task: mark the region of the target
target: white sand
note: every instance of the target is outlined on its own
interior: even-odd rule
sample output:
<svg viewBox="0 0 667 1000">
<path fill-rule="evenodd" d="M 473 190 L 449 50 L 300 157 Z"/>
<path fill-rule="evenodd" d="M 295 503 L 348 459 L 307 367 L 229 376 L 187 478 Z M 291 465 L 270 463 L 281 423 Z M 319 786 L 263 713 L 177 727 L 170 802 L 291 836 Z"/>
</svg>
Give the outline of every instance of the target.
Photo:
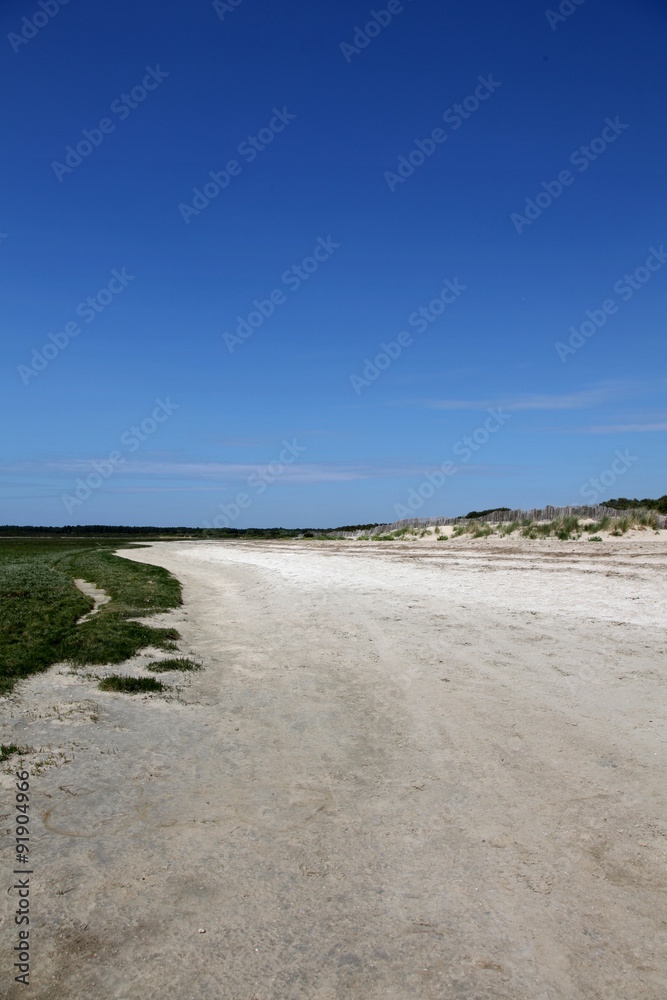
<svg viewBox="0 0 667 1000">
<path fill-rule="evenodd" d="M 163 543 L 130 552 L 130 558 L 169 567 L 184 583 L 184 608 L 151 623 L 173 623 L 182 633 L 181 654 L 194 653 L 206 666 L 200 674 L 174 677 L 180 695 L 132 698 L 100 692 L 91 680 L 58 667 L 23 683 L 2 708 L 2 739 L 38 747 L 30 762 L 56 761 L 33 776 L 34 952 L 31 996 L 51 999 L 130 998 L 251 1000 L 417 998 L 660 1000 L 667 994 L 665 957 L 665 654 L 667 647 L 667 533 L 645 533 L 598 543 L 493 539 L 380 543 Z M 4 895 L 1 969 L 11 967 L 11 906 Z M 4 809 L 5 846 L 12 847 L 11 813 Z M 10 794 L 11 777 L 5 764 L 1 787 Z M 132 662 L 130 672 L 139 672 L 147 656 Z"/>
</svg>

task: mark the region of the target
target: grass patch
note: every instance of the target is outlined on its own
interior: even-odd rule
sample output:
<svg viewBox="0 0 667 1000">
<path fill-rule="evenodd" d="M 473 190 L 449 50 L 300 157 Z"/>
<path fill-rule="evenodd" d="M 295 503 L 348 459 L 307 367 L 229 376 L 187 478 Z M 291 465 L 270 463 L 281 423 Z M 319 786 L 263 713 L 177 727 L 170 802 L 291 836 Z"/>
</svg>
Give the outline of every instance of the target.
<svg viewBox="0 0 667 1000">
<path fill-rule="evenodd" d="M 598 533 L 602 531 L 609 531 L 612 536 L 618 537 L 626 534 L 630 529 L 643 530 L 650 528 L 657 530 L 658 520 L 656 513 L 648 511 L 624 516 L 619 518 L 604 516 L 598 521 L 585 525 L 581 525 L 576 515 L 565 516 L 546 523 L 522 522 L 522 535 L 529 538 L 548 537 L 553 535 L 562 540 L 569 540 L 573 538 L 580 538 L 584 532 L 592 535 L 591 540 L 602 540 Z"/>
<path fill-rule="evenodd" d="M 0 694 L 7 694 L 17 681 L 62 660 L 81 665 L 121 662 L 149 645 L 170 649 L 179 635 L 174 629 L 156 628 L 130 620 L 168 610 L 182 603 L 180 583 L 163 568 L 128 561 L 116 556 L 109 550 L 127 544 L 127 540 L 65 538 L 25 538 L 0 540 L 0 601 L 3 611 L 0 627 Z M 77 626 L 77 620 L 94 606 L 93 600 L 80 592 L 73 582 L 75 578 L 82 578 L 105 590 L 111 599 L 87 622 Z"/>
<path fill-rule="evenodd" d="M 81 593 L 67 574 L 56 569 L 47 557 L 38 554 L 31 557 L 12 560 L 0 559 L 0 601 L 4 607 L 0 625 L 0 694 L 8 693 L 16 681 L 31 673 L 45 669 L 58 660 L 67 634 L 74 630 L 77 619 L 93 607 L 93 601 Z"/>
<path fill-rule="evenodd" d="M 570 540 L 573 535 L 577 538 L 582 530 L 577 516 L 571 515 L 555 519 L 552 521 L 540 523 L 534 522 L 523 523 L 522 531 L 522 535 L 531 539 L 540 538 L 547 538 L 554 535 L 561 540 Z"/>
<path fill-rule="evenodd" d="M 479 525 L 472 533 L 473 538 L 487 537 L 493 534 L 493 528 L 488 524 L 486 525 Z"/>
<path fill-rule="evenodd" d="M 151 662 L 146 669 L 155 672 L 176 671 L 194 671 L 202 669 L 201 664 L 187 658 L 172 658 L 163 660 Z"/>
<path fill-rule="evenodd" d="M 180 604 L 181 590 L 179 582 L 163 568 L 129 561 L 104 550 L 98 549 L 72 554 L 59 561 L 59 565 L 74 577 L 82 578 L 93 583 L 108 594 L 115 611 L 135 615 L 153 614 L 166 611 Z"/>
<path fill-rule="evenodd" d="M 494 529 L 491 525 L 477 521 L 471 521 L 467 523 L 456 524 L 453 529 L 452 538 L 458 538 L 465 534 L 472 535 L 473 539 L 484 537 L 488 537 L 494 533 Z"/>
<path fill-rule="evenodd" d="M 134 694 L 150 692 L 159 692 L 164 690 L 164 685 L 153 677 L 145 678 L 128 677 L 120 675 L 110 675 L 99 682 L 99 686 L 100 690 L 130 694 Z"/>
<path fill-rule="evenodd" d="M 653 528 L 654 530 L 658 530 L 658 520 L 655 513 L 644 513 L 642 514 L 634 515 L 634 520 L 637 526 Z"/>
<path fill-rule="evenodd" d="M 520 526 L 518 519 L 513 521 L 499 524 L 498 531 L 500 536 L 503 537 L 511 535 Z"/>
<path fill-rule="evenodd" d="M 371 540 L 376 541 L 393 541 L 401 539 L 407 539 L 413 537 L 424 537 L 427 533 L 427 529 L 417 529 L 406 526 L 401 528 L 397 529 L 392 532 L 376 533 L 370 536 Z"/>
<path fill-rule="evenodd" d="M 398 537 L 403 537 L 393 533 L 385 533 L 383 534 L 376 534 L 371 536 L 371 540 L 376 541 L 394 541 Z"/>
<path fill-rule="evenodd" d="M 658 520 L 655 512 L 645 512 L 617 518 L 609 519 L 609 524 L 614 526 L 610 534 L 617 535 L 622 535 L 632 528 L 640 530 L 651 528 L 658 531 Z"/>
<path fill-rule="evenodd" d="M 601 536 L 597 535 L 595 535 L 589 538 L 590 542 L 600 542 L 603 540 Z"/>
<path fill-rule="evenodd" d="M 600 531 L 609 529 L 611 521 L 611 519 L 607 514 L 598 521 L 584 526 L 583 530 L 595 534 Z"/>
<path fill-rule="evenodd" d="M 15 744 L 0 744 L 0 763 L 3 763 L 12 756 L 27 753 L 29 749 L 20 747 Z"/>
<path fill-rule="evenodd" d="M 148 646 L 154 645 L 158 648 L 168 648 L 179 635 L 175 629 L 156 628 L 134 621 L 128 620 L 127 613 L 111 611 L 102 617 L 102 608 L 97 615 L 70 632 L 62 648 L 63 655 L 58 659 L 66 659 L 79 666 L 112 663 L 120 663 L 135 655 L 138 651 Z"/>
</svg>

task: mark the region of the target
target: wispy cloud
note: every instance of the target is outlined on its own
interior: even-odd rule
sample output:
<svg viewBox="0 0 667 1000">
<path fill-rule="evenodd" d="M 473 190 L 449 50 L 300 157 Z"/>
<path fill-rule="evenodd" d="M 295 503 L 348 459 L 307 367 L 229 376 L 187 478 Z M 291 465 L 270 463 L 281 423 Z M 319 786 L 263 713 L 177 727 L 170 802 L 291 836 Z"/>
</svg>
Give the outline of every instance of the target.
<svg viewBox="0 0 667 1000">
<path fill-rule="evenodd" d="M 641 381 L 622 380 L 605 382 L 572 392 L 562 393 L 517 393 L 492 397 L 469 399 L 433 399 L 411 400 L 399 405 L 408 405 L 419 406 L 426 409 L 483 411 L 492 408 L 501 408 L 507 411 L 567 411 L 587 409 L 612 402 L 640 397 L 645 398 L 657 393 L 664 393 L 666 380 L 663 378 Z"/>
<path fill-rule="evenodd" d="M 667 431 L 667 421 L 661 421 L 659 422 L 633 423 L 625 424 L 601 425 L 592 426 L 583 428 L 583 432 L 590 433 L 604 434 L 609 433 L 633 433 L 656 432 L 662 432 Z"/>
<path fill-rule="evenodd" d="M 232 481 L 246 481 L 253 475 L 268 476 L 271 481 L 299 484 L 316 484 L 378 479 L 412 477 L 438 465 L 442 459 L 436 454 L 431 461 L 420 464 L 390 464 L 384 465 L 328 463 L 302 463 L 282 466 L 279 473 L 269 465 L 237 463 L 155 461 L 125 461 L 115 474 L 116 478 L 141 477 L 145 480 L 140 486 L 124 486 L 109 484 L 109 491 L 124 491 L 211 490 L 223 488 L 224 483 Z M 20 472 L 24 475 L 32 473 L 36 476 L 84 476 L 95 470 L 93 460 L 71 458 L 43 463 L 28 463 L 0 468 L 0 472 Z M 483 464 L 462 465 L 457 471 L 462 474 L 474 476 L 496 476 L 522 474 L 526 469 L 517 466 Z M 185 485 L 155 484 L 146 481 L 165 477 L 173 480 L 186 481 Z M 188 480 L 211 481 L 218 485 L 187 485 Z"/>
<path fill-rule="evenodd" d="M 548 411 L 585 409 L 609 401 L 615 395 L 609 387 L 603 387 L 565 394 L 520 394 L 508 397 L 467 400 L 456 399 L 426 401 L 425 406 L 430 409 L 451 410 L 474 410 L 483 411 L 494 407 L 516 412 L 530 410 Z"/>
<path fill-rule="evenodd" d="M 414 467 L 330 464 L 324 463 L 297 463 L 281 465 L 278 474 L 270 464 L 245 463 L 151 461 L 127 461 L 118 469 L 119 475 L 152 477 L 156 476 L 191 479 L 213 479 L 221 481 L 243 481 L 254 475 L 265 476 L 295 483 L 345 482 L 362 479 L 408 475 L 414 473 Z M 71 473 L 81 475 L 93 469 L 92 461 L 81 459 L 71 459 L 48 464 L 53 471 Z"/>
</svg>

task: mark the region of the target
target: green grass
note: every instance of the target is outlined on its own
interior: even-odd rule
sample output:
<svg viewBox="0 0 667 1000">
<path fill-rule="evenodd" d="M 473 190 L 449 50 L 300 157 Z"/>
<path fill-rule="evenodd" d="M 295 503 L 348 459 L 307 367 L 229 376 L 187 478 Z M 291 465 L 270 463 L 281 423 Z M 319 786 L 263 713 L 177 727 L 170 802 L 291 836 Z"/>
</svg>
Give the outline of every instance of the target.
<svg viewBox="0 0 667 1000">
<path fill-rule="evenodd" d="M 573 538 L 580 538 L 584 532 L 597 536 L 590 540 L 602 540 L 597 533 L 610 530 L 610 534 L 617 537 L 626 534 L 630 529 L 643 530 L 650 528 L 657 530 L 658 522 L 655 512 L 639 512 L 619 518 L 604 516 L 598 521 L 582 526 L 575 515 L 565 516 L 546 523 L 524 522 L 522 526 L 522 534 L 526 537 L 534 539 L 540 537 L 546 538 L 553 535 L 562 540 L 569 540 Z"/>
<path fill-rule="evenodd" d="M 182 671 L 193 671 L 201 669 L 201 664 L 187 658 L 172 658 L 163 660 L 151 662 L 146 669 L 155 672 L 162 672 L 175 670 Z"/>
<path fill-rule="evenodd" d="M 637 526 L 641 528 L 648 527 L 658 530 L 658 520 L 655 513 L 652 513 L 645 513 L 634 515 L 634 519 Z"/>
<path fill-rule="evenodd" d="M 577 516 L 572 515 L 560 518 L 553 522 L 556 535 L 562 540 L 568 540 L 574 534 L 580 533 L 581 529 L 579 525 L 579 520 Z"/>
<path fill-rule="evenodd" d="M 609 519 L 610 525 L 613 525 L 612 535 L 618 536 L 623 535 L 631 528 L 639 530 L 644 530 L 649 527 L 657 531 L 658 523 L 656 513 L 644 513 L 634 514 L 620 518 Z"/>
<path fill-rule="evenodd" d="M 515 521 L 500 524 L 498 529 L 501 536 L 510 536 L 513 532 L 519 528 L 520 524 L 518 520 L 513 520 Z"/>
<path fill-rule="evenodd" d="M 493 534 L 493 529 L 490 525 L 487 524 L 483 525 L 479 525 L 472 533 L 473 538 L 487 537 Z"/>
<path fill-rule="evenodd" d="M 130 694 L 136 694 L 150 692 L 159 692 L 164 690 L 164 685 L 159 681 L 152 677 L 146 678 L 141 678 L 129 677 L 121 675 L 110 675 L 100 681 L 99 686 L 100 690 Z"/>
<path fill-rule="evenodd" d="M 13 755 L 24 754 L 28 752 L 28 748 L 22 748 L 15 744 L 0 744 L 0 763 L 3 763 Z"/>
<path fill-rule="evenodd" d="M 601 536 L 597 535 L 595 535 L 589 538 L 590 542 L 600 542 L 603 540 Z"/>
<path fill-rule="evenodd" d="M 561 540 L 569 540 L 574 536 L 578 538 L 583 528 L 579 525 L 578 517 L 570 515 L 555 519 L 551 521 L 542 523 L 532 522 L 525 523 L 522 528 L 522 535 L 531 539 L 551 537 L 552 534 Z"/>
<path fill-rule="evenodd" d="M 392 532 L 380 533 L 376 533 L 370 536 L 371 540 L 376 541 L 392 541 L 401 539 L 420 538 L 425 537 L 428 533 L 428 528 L 422 528 L 422 529 L 407 526 L 397 529 Z"/>
<path fill-rule="evenodd" d="M 129 620 L 134 617 L 145 617 L 181 604 L 180 583 L 164 569 L 121 559 L 108 550 L 128 543 L 117 539 L 21 538 L 0 540 L 0 599 L 3 609 L 0 625 L 0 694 L 8 693 L 16 682 L 32 673 L 46 669 L 55 662 L 66 661 L 81 665 L 121 662 L 148 645 L 168 649 L 179 636 L 174 629 L 155 628 Z M 93 600 L 80 592 L 73 582 L 74 578 L 82 578 L 106 591 L 111 599 L 87 622 L 77 626 L 76 621 L 94 606 Z"/>
<path fill-rule="evenodd" d="M 584 530 L 593 534 L 603 530 L 609 530 L 611 519 L 607 514 L 598 521 L 584 526 Z"/>
<path fill-rule="evenodd" d="M 456 524 L 453 529 L 452 538 L 458 538 L 465 534 L 470 535 L 475 539 L 482 537 L 488 537 L 494 533 L 494 528 L 489 524 L 471 520 L 467 523 Z"/>
</svg>

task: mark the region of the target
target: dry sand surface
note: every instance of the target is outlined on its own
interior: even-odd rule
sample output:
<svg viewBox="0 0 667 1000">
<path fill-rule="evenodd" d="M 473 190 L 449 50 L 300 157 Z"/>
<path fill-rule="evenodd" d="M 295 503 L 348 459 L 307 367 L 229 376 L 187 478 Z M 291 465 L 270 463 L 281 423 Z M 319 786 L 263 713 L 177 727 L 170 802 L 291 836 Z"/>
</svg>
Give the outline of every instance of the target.
<svg viewBox="0 0 667 1000">
<path fill-rule="evenodd" d="M 223 998 L 229 1000 L 477 998 L 596 1000 L 662 1000 L 667 994 L 665 951 L 665 656 L 667 645 L 667 531 L 590 543 L 491 538 L 445 542 L 171 542 L 132 551 L 129 558 L 168 567 L 184 584 L 184 607 L 150 622 L 174 624 L 182 633 L 181 654 L 195 654 L 205 665 L 199 674 L 160 675 L 173 687 L 168 695 L 131 697 L 99 691 L 93 678 L 60 665 L 25 682 L 1 703 L 2 741 L 29 744 L 32 775 L 33 957 L 29 996 L 54 1000 Z M 4 893 L 0 993 L 11 998 L 29 994 L 11 983 L 14 897 Z M 5 884 L 13 877 L 12 774 L 2 765 Z M 144 655 L 121 669 L 139 675 L 150 657 Z"/>
</svg>

